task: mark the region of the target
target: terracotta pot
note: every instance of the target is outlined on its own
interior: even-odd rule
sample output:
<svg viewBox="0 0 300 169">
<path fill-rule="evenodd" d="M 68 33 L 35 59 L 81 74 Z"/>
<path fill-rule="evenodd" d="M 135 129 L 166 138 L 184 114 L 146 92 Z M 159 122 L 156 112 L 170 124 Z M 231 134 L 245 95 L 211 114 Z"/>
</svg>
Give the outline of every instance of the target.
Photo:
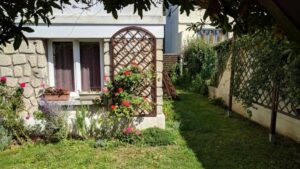
<svg viewBox="0 0 300 169">
<path fill-rule="evenodd" d="M 48 94 L 44 94 L 44 98 L 48 101 L 68 101 L 69 99 L 69 94 L 56 95 Z"/>
</svg>

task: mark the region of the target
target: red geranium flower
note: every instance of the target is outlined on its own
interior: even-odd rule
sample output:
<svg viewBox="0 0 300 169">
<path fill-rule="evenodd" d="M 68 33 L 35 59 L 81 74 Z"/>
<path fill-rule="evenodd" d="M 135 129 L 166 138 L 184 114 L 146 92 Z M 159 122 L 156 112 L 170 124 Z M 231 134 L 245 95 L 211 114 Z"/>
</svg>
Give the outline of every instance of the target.
<svg viewBox="0 0 300 169">
<path fill-rule="evenodd" d="M 20 87 L 23 88 L 27 87 L 26 86 L 26 83 L 22 82 L 24 83 L 20 83 Z"/>
<path fill-rule="evenodd" d="M 122 92 L 124 90 L 122 88 L 118 88 L 117 90 L 118 92 Z"/>
<path fill-rule="evenodd" d="M 127 70 L 122 73 L 127 76 L 131 74 L 131 71 L 129 70 Z"/>
<path fill-rule="evenodd" d="M 118 106 L 115 105 L 111 105 L 111 109 L 113 110 Z"/>
<path fill-rule="evenodd" d="M 128 107 L 130 106 L 130 102 L 128 101 L 122 101 L 122 105 Z"/>
<path fill-rule="evenodd" d="M 2 76 L 0 80 L 2 83 L 6 83 L 7 79 L 4 75 L 3 78 Z"/>
</svg>

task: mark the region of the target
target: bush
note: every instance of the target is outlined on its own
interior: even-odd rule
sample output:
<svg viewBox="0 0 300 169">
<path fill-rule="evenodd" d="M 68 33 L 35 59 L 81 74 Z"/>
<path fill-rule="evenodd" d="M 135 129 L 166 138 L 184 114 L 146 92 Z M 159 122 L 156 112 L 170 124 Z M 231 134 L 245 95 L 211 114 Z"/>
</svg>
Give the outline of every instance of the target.
<svg viewBox="0 0 300 169">
<path fill-rule="evenodd" d="M 127 127 L 129 128 L 124 129 L 122 133 L 119 134 L 118 139 L 122 142 L 132 144 L 136 143 L 141 141 L 141 133 L 140 131 L 135 129 L 131 127 Z"/>
<path fill-rule="evenodd" d="M 7 131 L 4 127 L 0 125 L 0 151 L 2 151 L 6 149 L 10 144 L 12 139 L 10 135 L 9 135 Z"/>
<path fill-rule="evenodd" d="M 24 119 L 20 118 L 19 114 L 24 108 L 24 104 L 22 99 L 23 91 L 24 93 L 24 88 L 26 85 L 25 83 L 21 83 L 19 87 L 13 88 L 10 87 L 6 85 L 6 77 L 1 77 L 0 80 L 0 125 L 7 130 L 11 136 L 15 139 L 21 144 L 24 140 L 25 139 L 23 138 L 28 139 L 28 137 L 25 133 Z"/>
<path fill-rule="evenodd" d="M 181 77 L 176 78 L 177 80 L 176 84 L 180 86 L 188 89 L 194 92 L 195 92 L 199 93 L 203 95 L 207 95 L 208 92 L 207 85 L 206 81 L 210 79 L 214 71 L 215 67 L 216 56 L 215 52 L 212 47 L 202 42 L 201 39 L 193 39 L 188 41 L 188 44 L 185 48 L 183 54 L 184 59 L 183 74 Z"/>
<path fill-rule="evenodd" d="M 149 128 L 142 131 L 143 141 L 143 143 L 152 146 L 159 146 L 170 145 L 175 144 L 176 136 L 174 133 L 168 130 L 166 130 L 158 128 L 154 127 L 156 128 Z"/>
<path fill-rule="evenodd" d="M 53 103 L 49 103 L 45 100 L 42 100 L 42 104 L 41 108 L 42 112 L 38 113 L 34 113 L 39 117 L 35 117 L 42 119 L 42 122 L 44 126 L 44 130 L 42 132 L 43 137 L 44 137 L 46 142 L 58 142 L 68 137 L 68 126 L 66 116 L 66 114 L 62 106 Z"/>
</svg>

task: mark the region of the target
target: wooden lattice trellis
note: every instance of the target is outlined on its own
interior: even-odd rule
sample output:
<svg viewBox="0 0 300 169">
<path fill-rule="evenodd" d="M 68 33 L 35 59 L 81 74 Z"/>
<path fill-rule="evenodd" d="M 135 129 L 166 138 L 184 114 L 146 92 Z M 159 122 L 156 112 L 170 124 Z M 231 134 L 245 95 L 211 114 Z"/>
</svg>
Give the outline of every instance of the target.
<svg viewBox="0 0 300 169">
<path fill-rule="evenodd" d="M 113 35 L 111 39 L 111 45 L 110 50 L 112 58 L 112 69 L 113 75 L 116 75 L 121 69 L 130 65 L 134 61 L 136 62 L 139 68 L 143 71 L 151 70 L 151 71 L 155 72 L 156 66 L 156 40 L 155 36 L 148 31 L 144 29 L 139 27 L 131 26 L 132 27 L 127 27 L 120 30 Z M 141 83 L 141 87 L 142 89 L 139 93 L 140 96 L 146 97 L 148 101 L 152 103 L 152 111 L 148 112 L 145 110 L 141 110 L 137 113 L 142 116 L 156 116 L 156 106 L 155 108 L 156 100 L 156 80 L 149 80 L 149 81 Z"/>
<path fill-rule="evenodd" d="M 300 90 L 300 89 L 293 89 L 288 85 L 289 81 L 289 76 L 285 76 L 285 79 L 282 79 L 282 83 L 278 86 L 274 86 L 270 79 L 266 80 L 265 83 L 260 86 L 261 90 L 258 90 L 258 97 L 253 98 L 255 103 L 259 105 L 263 106 L 272 110 L 289 116 L 300 120 L 300 102 L 294 99 L 293 93 L 300 93 L 295 90 Z M 234 57 L 233 64 L 233 81 L 232 88 L 241 88 L 248 87 L 249 80 L 254 72 L 252 71 L 253 58 L 249 52 L 248 48 L 240 49 L 235 49 L 233 53 Z M 250 48 L 252 46 L 247 46 Z M 233 94 L 234 96 L 234 91 Z"/>
</svg>

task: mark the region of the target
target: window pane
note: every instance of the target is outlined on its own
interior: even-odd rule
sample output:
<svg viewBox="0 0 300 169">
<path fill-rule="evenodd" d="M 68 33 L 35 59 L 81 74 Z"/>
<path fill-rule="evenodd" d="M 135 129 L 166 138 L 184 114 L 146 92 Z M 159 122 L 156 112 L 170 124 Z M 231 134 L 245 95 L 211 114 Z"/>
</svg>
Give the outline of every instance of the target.
<svg viewBox="0 0 300 169">
<path fill-rule="evenodd" d="M 100 60 L 99 43 L 97 42 L 81 42 L 80 45 L 80 53 L 82 81 L 82 89 L 83 91 L 96 90 L 100 90 L 101 88 L 100 66 Z"/>
<path fill-rule="evenodd" d="M 73 55 L 73 46 L 72 42 L 54 42 L 53 44 L 54 50 L 55 78 L 56 87 L 65 89 L 70 91 L 74 91 L 74 74 Z"/>
</svg>

